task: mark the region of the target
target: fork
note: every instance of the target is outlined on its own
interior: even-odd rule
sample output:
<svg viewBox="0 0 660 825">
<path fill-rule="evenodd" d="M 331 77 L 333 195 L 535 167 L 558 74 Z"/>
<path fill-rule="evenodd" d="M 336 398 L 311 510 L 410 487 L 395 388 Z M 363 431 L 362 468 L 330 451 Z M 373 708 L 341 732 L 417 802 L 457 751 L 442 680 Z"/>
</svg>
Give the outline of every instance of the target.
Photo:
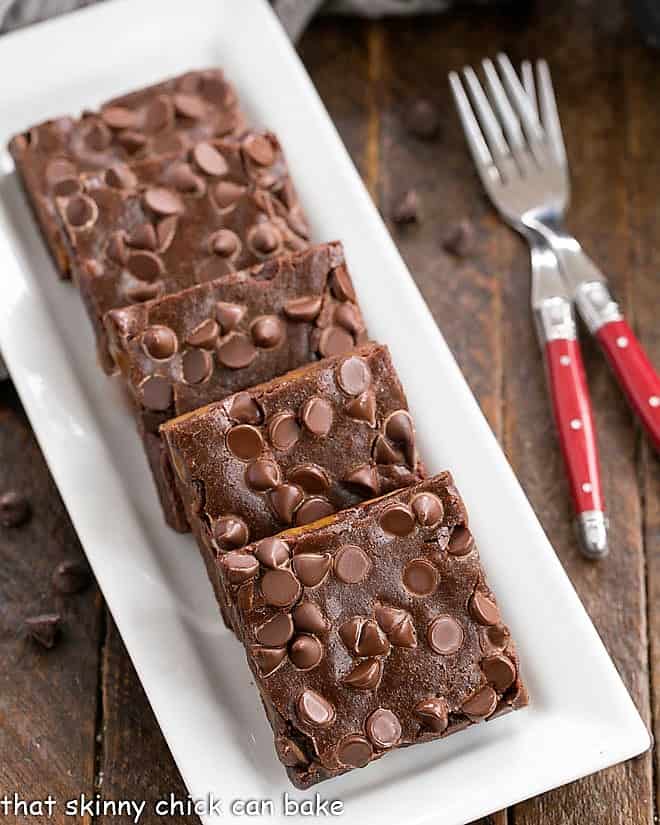
<svg viewBox="0 0 660 825">
<path fill-rule="evenodd" d="M 450 83 L 471 151 L 484 186 L 495 205 L 508 222 L 526 238 L 530 245 L 532 272 L 532 306 L 540 345 L 544 354 L 553 411 L 576 512 L 581 552 L 591 559 L 601 558 L 608 553 L 607 526 L 601 487 L 599 460 L 590 401 L 578 340 L 570 292 L 563 281 L 557 256 L 539 231 L 529 226 L 519 217 L 521 200 L 534 200 L 534 192 L 527 192 L 528 178 L 522 174 L 538 161 L 530 154 L 525 154 L 522 132 L 491 61 L 483 61 L 490 94 L 501 112 L 506 112 L 505 129 L 515 152 L 511 152 L 474 71 L 468 67 L 464 71 L 465 80 L 493 151 L 486 144 L 458 75 L 450 73 Z M 546 153 L 552 153 L 560 163 L 566 153 L 555 108 L 549 110 L 546 96 L 542 99 L 547 138 Z M 522 76 L 530 109 L 536 117 L 538 109 L 531 63 L 523 63 Z"/>
</svg>

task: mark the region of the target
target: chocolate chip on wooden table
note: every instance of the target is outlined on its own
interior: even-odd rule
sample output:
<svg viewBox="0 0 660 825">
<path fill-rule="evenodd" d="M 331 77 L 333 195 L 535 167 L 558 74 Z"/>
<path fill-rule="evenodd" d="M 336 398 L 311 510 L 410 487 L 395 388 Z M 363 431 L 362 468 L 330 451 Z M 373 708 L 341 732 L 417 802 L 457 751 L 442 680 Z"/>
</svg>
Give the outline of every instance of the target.
<svg viewBox="0 0 660 825">
<path fill-rule="evenodd" d="M 392 220 L 398 224 L 405 224 L 417 222 L 421 219 L 419 195 L 415 189 L 408 189 L 395 204 L 392 213 Z"/>
<path fill-rule="evenodd" d="M 17 527 L 23 524 L 30 518 L 31 512 L 31 507 L 26 497 L 18 491 L 10 490 L 0 494 L 0 525 L 7 527 Z"/>
<path fill-rule="evenodd" d="M 54 646 L 58 638 L 61 621 L 61 616 L 57 613 L 42 614 L 26 618 L 24 624 L 27 632 L 33 640 L 45 648 L 50 649 Z"/>
<path fill-rule="evenodd" d="M 414 101 L 409 107 L 406 113 L 405 122 L 409 132 L 420 139 L 429 140 L 437 136 L 440 129 L 440 113 L 437 106 L 427 99 L 421 98 Z"/>
<path fill-rule="evenodd" d="M 55 590 L 63 594 L 73 594 L 81 591 L 88 587 L 92 580 L 92 575 L 89 566 L 85 561 L 79 560 L 65 560 L 58 564 L 53 573 L 52 580 Z"/>
<path fill-rule="evenodd" d="M 471 254 L 474 250 L 476 238 L 473 224 L 466 218 L 451 225 L 446 232 L 442 241 L 443 248 L 448 252 L 460 258 L 466 257 Z"/>
</svg>

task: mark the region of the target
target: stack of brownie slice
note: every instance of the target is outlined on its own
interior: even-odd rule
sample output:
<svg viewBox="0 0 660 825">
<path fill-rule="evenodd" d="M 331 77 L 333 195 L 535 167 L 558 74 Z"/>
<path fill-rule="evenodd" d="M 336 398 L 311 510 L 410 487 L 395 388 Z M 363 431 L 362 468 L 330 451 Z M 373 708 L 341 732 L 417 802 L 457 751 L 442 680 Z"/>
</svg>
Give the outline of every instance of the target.
<svg viewBox="0 0 660 825">
<path fill-rule="evenodd" d="M 462 501 L 448 472 L 428 479 L 416 448 L 415 427 L 387 347 L 369 340 L 340 242 L 313 245 L 277 136 L 250 128 L 221 70 L 194 71 L 106 103 L 99 111 L 44 122 L 11 139 L 10 151 L 60 275 L 78 286 L 93 327 L 101 366 L 125 382 L 167 522 L 178 531 L 194 531 L 224 619 L 245 647 L 275 738 L 276 750 L 294 784 L 302 788 L 370 762 L 392 749 L 437 738 L 527 704 L 515 649 L 484 576 Z"/>
</svg>

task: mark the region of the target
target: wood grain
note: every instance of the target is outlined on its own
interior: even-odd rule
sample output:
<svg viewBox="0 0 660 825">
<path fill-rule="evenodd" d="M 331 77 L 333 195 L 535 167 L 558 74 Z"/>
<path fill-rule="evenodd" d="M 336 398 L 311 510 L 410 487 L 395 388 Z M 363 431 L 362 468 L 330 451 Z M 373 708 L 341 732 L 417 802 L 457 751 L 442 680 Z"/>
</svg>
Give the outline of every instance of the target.
<svg viewBox="0 0 660 825">
<path fill-rule="evenodd" d="M 0 493 L 13 488 L 28 497 L 34 514 L 24 526 L 0 529 L 0 795 L 19 793 L 23 800 L 44 800 L 50 793 L 59 803 L 50 821 L 60 825 L 88 822 L 87 817 L 64 817 L 63 805 L 66 800 L 94 792 L 98 654 L 101 601 L 95 586 L 80 594 L 59 597 L 52 589 L 51 578 L 55 566 L 64 559 L 82 559 L 82 550 L 15 393 L 8 382 L 0 385 Z M 54 648 L 48 651 L 25 636 L 23 622 L 29 616 L 59 611 L 63 619 L 61 638 Z M 13 822 L 11 815 L 2 821 Z"/>
</svg>

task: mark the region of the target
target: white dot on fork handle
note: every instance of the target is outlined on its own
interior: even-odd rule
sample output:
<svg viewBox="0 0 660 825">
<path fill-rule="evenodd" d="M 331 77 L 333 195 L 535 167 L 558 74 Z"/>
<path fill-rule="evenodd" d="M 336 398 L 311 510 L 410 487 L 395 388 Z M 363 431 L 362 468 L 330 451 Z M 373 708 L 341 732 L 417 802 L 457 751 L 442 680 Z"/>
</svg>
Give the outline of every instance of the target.
<svg viewBox="0 0 660 825">
<path fill-rule="evenodd" d="M 580 419 L 573 419 L 570 421 L 570 425 L 571 429 L 576 430 L 580 430 L 582 427 L 582 423 Z"/>
<path fill-rule="evenodd" d="M 656 408 L 660 407 L 660 397 L 654 395 L 649 398 L 649 405 L 654 408 Z"/>
<path fill-rule="evenodd" d="M 591 493 L 592 491 L 592 484 L 588 482 L 586 482 L 582 484 L 582 488 L 583 492 L 587 493 Z"/>
<path fill-rule="evenodd" d="M 619 348 L 623 349 L 627 347 L 628 345 L 628 338 L 625 336 L 621 336 L 616 339 L 616 343 Z"/>
<path fill-rule="evenodd" d="M 561 365 L 566 366 L 570 365 L 571 361 L 570 356 L 566 355 L 562 355 L 559 360 Z"/>
</svg>

